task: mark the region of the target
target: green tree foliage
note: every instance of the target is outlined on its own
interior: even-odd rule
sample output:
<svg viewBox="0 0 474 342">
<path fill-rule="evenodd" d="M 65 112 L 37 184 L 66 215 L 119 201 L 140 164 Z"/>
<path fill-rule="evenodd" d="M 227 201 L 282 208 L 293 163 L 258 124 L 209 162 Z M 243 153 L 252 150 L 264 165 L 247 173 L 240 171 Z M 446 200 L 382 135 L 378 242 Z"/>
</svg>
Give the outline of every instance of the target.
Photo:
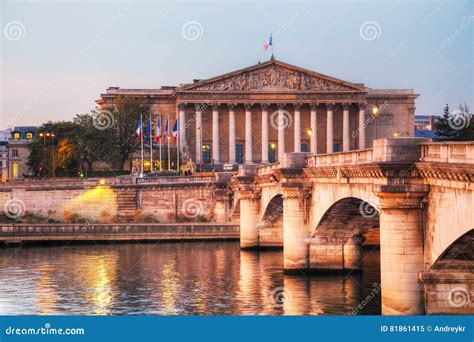
<svg viewBox="0 0 474 342">
<path fill-rule="evenodd" d="M 125 162 L 138 147 L 136 131 L 139 116 L 143 113 L 144 123 L 149 114 L 148 106 L 143 105 L 136 99 L 132 97 L 123 97 L 116 100 L 114 108 L 109 110 L 95 109 L 89 114 L 79 114 L 71 121 L 48 122 L 39 127 L 38 132 L 49 133 L 54 132 L 54 163 L 59 174 L 75 175 L 80 166 L 91 171 L 92 162 L 101 161 L 108 163 L 115 170 L 122 170 Z M 43 137 L 37 135 L 36 139 L 29 143 L 30 154 L 28 163 L 35 171 L 42 170 L 41 176 L 52 176 L 53 152 L 53 137 L 44 135 Z"/>
<path fill-rule="evenodd" d="M 470 141 L 474 140 L 474 119 L 467 104 L 463 103 L 464 104 L 459 104 L 458 109 L 451 112 L 447 103 L 444 109 L 443 114 L 436 122 L 436 132 L 439 137 L 437 140 L 442 141 Z"/>
</svg>

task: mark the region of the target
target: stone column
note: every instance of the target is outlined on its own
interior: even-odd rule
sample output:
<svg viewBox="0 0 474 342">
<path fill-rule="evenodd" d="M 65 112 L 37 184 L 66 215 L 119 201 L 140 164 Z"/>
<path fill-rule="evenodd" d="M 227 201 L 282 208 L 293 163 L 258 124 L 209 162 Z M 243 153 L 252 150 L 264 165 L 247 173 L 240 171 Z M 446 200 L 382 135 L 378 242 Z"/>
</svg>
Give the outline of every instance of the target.
<svg viewBox="0 0 474 342">
<path fill-rule="evenodd" d="M 317 104 L 311 104 L 311 114 L 310 112 L 311 129 L 312 133 L 310 137 L 310 152 L 313 154 L 317 154 Z"/>
<path fill-rule="evenodd" d="M 235 104 L 230 104 L 228 105 L 229 111 L 229 158 L 228 162 L 232 164 L 236 164 L 235 137 L 235 114 L 234 110 Z"/>
<path fill-rule="evenodd" d="M 178 106 L 179 111 L 178 115 L 178 120 L 179 120 L 178 124 L 179 128 L 179 143 L 180 153 L 183 154 L 184 152 L 184 148 L 186 144 L 186 119 L 185 110 L 186 104 L 181 102 Z"/>
<path fill-rule="evenodd" d="M 219 117 L 218 106 L 217 104 L 212 106 L 212 152 L 213 162 L 216 164 L 220 164 L 220 158 L 219 129 Z"/>
<path fill-rule="evenodd" d="M 196 164 L 200 164 L 202 159 L 202 137 L 203 133 L 202 128 L 202 119 L 201 104 L 196 104 L 195 107 L 196 113 L 195 111 L 196 123 L 196 144 L 195 148 L 196 156 Z"/>
<path fill-rule="evenodd" d="M 267 163 L 269 162 L 268 157 L 268 147 L 269 143 L 268 140 L 268 111 L 267 113 L 268 105 L 266 104 L 261 104 L 262 112 L 262 146 L 261 150 L 262 156 L 262 160 L 261 158 L 262 163 Z"/>
<path fill-rule="evenodd" d="M 327 142 L 326 152 L 329 153 L 333 153 L 333 146 L 334 142 L 333 135 L 333 111 L 334 105 L 332 104 L 327 104 L 327 132 L 326 136 Z"/>
<path fill-rule="evenodd" d="M 349 110 L 350 104 L 343 104 L 343 151 L 349 151 L 350 149 L 350 143 L 349 124 Z"/>
<path fill-rule="evenodd" d="M 259 231 L 257 223 L 258 223 L 259 209 L 259 202 L 260 196 L 251 191 L 245 192 L 241 191 L 240 208 L 240 245 L 242 249 L 249 249 L 258 248 L 259 244 Z"/>
<path fill-rule="evenodd" d="M 366 147 L 366 143 L 365 122 L 365 104 L 361 103 L 363 104 L 359 104 L 359 110 L 358 127 L 359 135 L 358 133 L 359 145 L 359 149 L 365 149 Z"/>
<path fill-rule="evenodd" d="M 365 239 L 362 235 L 356 235 L 354 237 L 348 238 L 343 247 L 343 269 L 347 269 L 355 271 L 361 271 L 363 267 L 363 243 Z"/>
<path fill-rule="evenodd" d="M 278 161 L 281 162 L 283 161 L 283 157 L 285 152 L 285 131 L 284 133 L 285 125 L 285 114 L 284 109 L 285 105 L 283 104 L 278 104 L 278 115 L 277 119 L 278 131 Z"/>
<path fill-rule="evenodd" d="M 307 270 L 309 265 L 309 248 L 306 240 L 308 237 L 307 216 L 307 191 L 300 187 L 295 187 L 289 188 L 283 188 L 283 243 L 284 265 L 284 271 L 290 273 L 301 270 Z"/>
<path fill-rule="evenodd" d="M 376 192 L 380 199 L 380 235 L 382 302 L 382 315 L 419 315 L 424 313 L 423 290 L 418 278 L 419 273 L 423 271 L 423 236 L 421 223 L 422 215 L 420 204 L 426 192 Z"/>
<path fill-rule="evenodd" d="M 253 162 L 252 145 L 252 117 L 251 110 L 252 104 L 246 104 L 245 107 L 246 108 L 245 115 L 245 163 L 248 164 L 252 164 Z"/>
<path fill-rule="evenodd" d="M 300 112 L 301 104 L 296 103 L 295 105 L 294 103 L 294 152 L 301 152 L 301 116 Z"/>
</svg>

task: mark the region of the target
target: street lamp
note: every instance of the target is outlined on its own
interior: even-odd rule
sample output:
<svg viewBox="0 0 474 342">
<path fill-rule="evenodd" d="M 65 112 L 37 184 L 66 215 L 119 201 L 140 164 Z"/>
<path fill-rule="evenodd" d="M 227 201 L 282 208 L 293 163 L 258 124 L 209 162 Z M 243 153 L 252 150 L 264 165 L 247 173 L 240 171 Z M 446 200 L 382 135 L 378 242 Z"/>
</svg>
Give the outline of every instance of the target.
<svg viewBox="0 0 474 342">
<path fill-rule="evenodd" d="M 377 117 L 380 110 L 380 108 L 377 102 L 376 101 L 372 109 L 373 114 L 375 122 L 375 139 L 377 139 Z"/>
<path fill-rule="evenodd" d="M 51 138 L 52 140 L 52 148 L 53 146 L 52 153 L 52 166 L 53 178 L 55 178 L 55 155 L 54 150 L 55 146 L 54 145 L 54 141 L 55 133 L 53 132 L 40 132 L 39 135 L 42 139 L 43 137 L 43 169 L 45 165 L 46 153 L 46 138 Z"/>
<path fill-rule="evenodd" d="M 310 138 L 312 136 L 313 132 L 311 128 L 308 128 L 307 130 L 307 134 Z"/>
</svg>

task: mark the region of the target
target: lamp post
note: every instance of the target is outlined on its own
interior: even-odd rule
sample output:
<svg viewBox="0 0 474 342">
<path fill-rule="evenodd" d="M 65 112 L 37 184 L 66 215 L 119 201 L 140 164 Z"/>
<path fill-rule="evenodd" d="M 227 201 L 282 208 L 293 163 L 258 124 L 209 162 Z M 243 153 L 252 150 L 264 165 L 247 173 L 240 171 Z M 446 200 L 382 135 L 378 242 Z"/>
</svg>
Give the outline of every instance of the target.
<svg viewBox="0 0 474 342">
<path fill-rule="evenodd" d="M 380 109 L 378 104 L 376 101 L 372 109 L 374 117 L 375 123 L 375 141 L 377 138 L 377 120 L 378 114 Z"/>
<path fill-rule="evenodd" d="M 52 148 L 53 146 L 52 155 L 52 170 L 53 178 L 55 178 L 55 160 L 54 145 L 54 141 L 55 133 L 53 132 L 40 132 L 39 135 L 43 140 L 43 161 L 42 166 L 44 171 L 45 166 L 46 154 L 46 138 L 51 138 L 52 140 Z M 46 177 L 46 172 L 45 175 Z"/>
</svg>

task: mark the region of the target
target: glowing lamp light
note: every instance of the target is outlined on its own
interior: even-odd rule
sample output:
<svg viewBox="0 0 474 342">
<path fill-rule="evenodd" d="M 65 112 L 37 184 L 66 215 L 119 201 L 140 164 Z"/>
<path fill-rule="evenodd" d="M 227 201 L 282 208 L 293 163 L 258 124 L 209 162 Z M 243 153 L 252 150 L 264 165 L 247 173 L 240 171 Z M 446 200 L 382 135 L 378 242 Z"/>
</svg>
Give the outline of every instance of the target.
<svg viewBox="0 0 474 342">
<path fill-rule="evenodd" d="M 397 131 L 396 131 L 394 132 L 393 133 L 393 137 L 399 137 L 400 135 L 401 134 Z"/>
<path fill-rule="evenodd" d="M 272 143 L 271 146 L 272 149 L 275 149 L 276 148 L 276 144 L 274 143 Z"/>
<path fill-rule="evenodd" d="M 99 182 L 100 185 L 105 185 L 106 183 L 105 179 L 100 179 Z"/>
<path fill-rule="evenodd" d="M 307 131 L 307 135 L 311 137 L 313 133 L 312 129 L 308 129 Z"/>
<path fill-rule="evenodd" d="M 378 113 L 380 108 L 379 107 L 377 103 L 376 102 L 372 109 L 374 115 L 378 115 L 376 114 Z"/>
</svg>

